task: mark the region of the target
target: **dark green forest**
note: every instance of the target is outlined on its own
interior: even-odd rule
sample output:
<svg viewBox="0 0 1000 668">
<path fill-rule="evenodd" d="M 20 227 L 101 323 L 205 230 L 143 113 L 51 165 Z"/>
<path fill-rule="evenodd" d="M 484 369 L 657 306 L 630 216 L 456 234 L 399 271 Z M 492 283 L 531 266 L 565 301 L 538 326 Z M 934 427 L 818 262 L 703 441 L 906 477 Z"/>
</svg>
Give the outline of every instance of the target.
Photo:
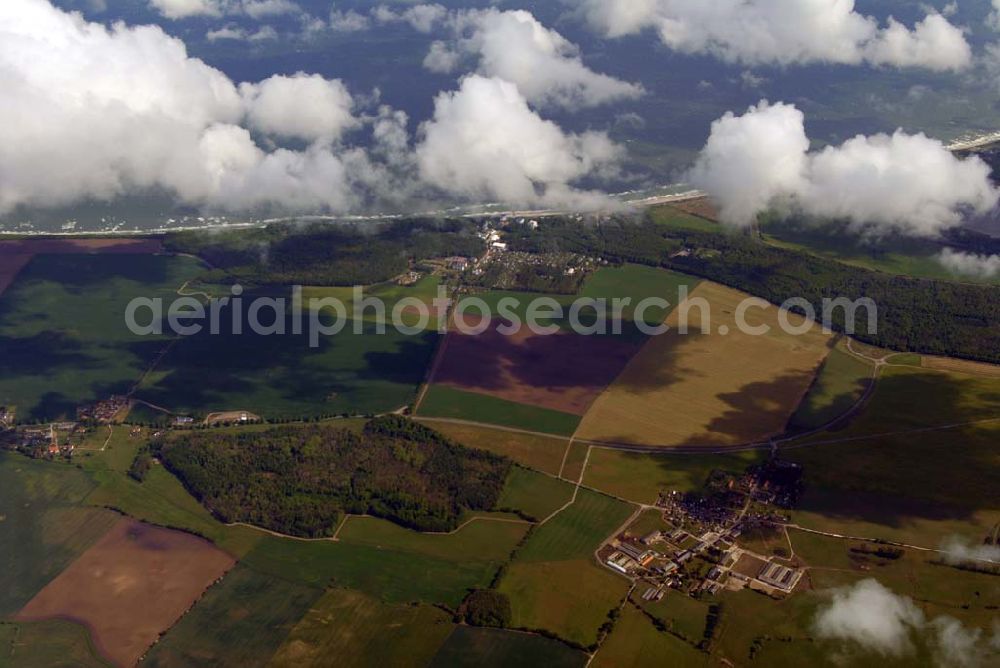
<svg viewBox="0 0 1000 668">
<path fill-rule="evenodd" d="M 510 461 L 487 452 L 460 447 L 434 431 L 402 417 L 391 416 L 371 420 L 360 433 L 331 425 L 289 426 L 257 431 L 195 431 L 175 433 L 154 445 L 154 453 L 197 499 L 224 522 L 244 522 L 289 535 L 313 538 L 331 536 L 344 513 L 369 514 L 421 531 L 448 531 L 456 528 L 467 510 L 491 510 L 496 504 L 510 468 Z"/>
<path fill-rule="evenodd" d="M 791 298 L 806 298 L 820 314 L 824 299 L 873 299 L 878 307 L 877 329 L 870 331 L 863 310 L 852 336 L 864 342 L 886 348 L 1000 363 L 1000 291 L 996 287 L 901 277 L 854 267 L 802 252 L 767 245 L 749 236 L 677 229 L 659 225 L 648 219 L 637 222 L 618 218 L 586 226 L 576 221 L 550 219 L 538 230 L 517 229 L 507 239 L 514 249 L 532 252 L 568 251 L 623 262 L 660 266 L 712 280 L 779 304 Z M 831 325 L 843 332 L 843 310 L 836 311 Z"/>
</svg>

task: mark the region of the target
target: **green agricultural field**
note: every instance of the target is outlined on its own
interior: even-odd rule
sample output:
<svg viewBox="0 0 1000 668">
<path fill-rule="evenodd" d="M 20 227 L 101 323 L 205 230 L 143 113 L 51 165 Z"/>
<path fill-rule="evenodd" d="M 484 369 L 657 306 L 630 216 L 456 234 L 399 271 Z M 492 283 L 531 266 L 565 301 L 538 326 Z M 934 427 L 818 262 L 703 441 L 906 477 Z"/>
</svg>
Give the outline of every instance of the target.
<svg viewBox="0 0 1000 668">
<path fill-rule="evenodd" d="M 515 546 L 522 540 L 530 525 L 523 521 L 504 518 L 477 517 L 454 533 L 446 534 L 432 534 L 416 532 L 378 518 L 352 516 L 346 520 L 338 535 L 338 541 L 346 545 L 355 545 L 402 552 L 411 552 L 422 556 L 459 561 L 482 561 L 501 562 L 506 560 Z"/>
<path fill-rule="evenodd" d="M 692 645 L 696 645 L 702 641 L 706 627 L 706 621 L 709 611 L 709 604 L 695 599 L 681 592 L 670 591 L 659 601 L 643 601 L 640 597 L 644 590 L 640 589 L 634 599 L 647 613 L 661 622 L 672 633 L 682 638 Z"/>
<path fill-rule="evenodd" d="M 619 604 L 627 591 L 627 581 L 594 564 L 594 551 L 631 515 L 631 506 L 607 496 L 580 488 L 575 502 L 537 528 L 519 550 L 500 582 L 499 589 L 510 597 L 513 615 L 513 626 L 520 628 L 543 629 L 582 646 L 589 646 L 596 641 L 599 627 L 606 621 L 608 612 Z"/>
<path fill-rule="evenodd" d="M 628 591 L 629 581 L 596 564 L 592 555 L 571 560 L 542 562 L 515 560 L 508 568 L 498 589 L 510 598 L 512 609 L 512 626 L 516 628 L 541 629 L 584 647 L 589 647 L 597 641 L 599 629 L 608 619 L 609 613 L 620 605 Z"/>
<path fill-rule="evenodd" d="M 645 536 L 655 531 L 672 530 L 672 526 L 663 520 L 663 510 L 650 508 L 642 511 L 636 519 L 628 526 L 627 531 L 629 534 L 640 537 Z"/>
<path fill-rule="evenodd" d="M 836 665 L 827 661 L 832 654 L 829 647 L 819 648 L 811 641 L 812 625 L 821 597 L 811 592 L 778 601 L 749 590 L 726 594 L 716 601 L 722 604 L 722 613 L 712 641 L 712 656 L 717 662 L 722 659 L 735 663 L 745 663 L 749 657 L 754 642 L 760 639 L 767 645 L 773 642 L 790 646 L 793 650 L 789 655 L 798 657 L 794 663 L 777 662 L 760 664 L 783 668 L 803 665 L 816 666 Z"/>
<path fill-rule="evenodd" d="M 86 627 L 69 621 L 59 620 L 26 623 L 0 622 L 0 666 L 15 668 L 21 666 L 28 666 L 40 668 L 113 668 L 112 664 L 99 656 Z"/>
<path fill-rule="evenodd" d="M 585 485 L 637 503 L 654 504 L 660 492 L 669 491 L 691 492 L 701 489 L 712 471 L 719 469 L 736 472 L 740 472 L 762 459 L 763 455 L 755 451 L 723 455 L 661 455 L 632 453 L 593 447 L 591 452 L 584 478 Z"/>
<path fill-rule="evenodd" d="M 244 563 L 257 570 L 315 587 L 334 585 L 358 590 L 388 603 L 407 603 L 417 601 L 457 607 L 470 589 L 488 586 L 527 528 L 524 524 L 475 521 L 453 535 L 404 536 L 384 527 L 377 528 L 387 544 L 383 546 L 369 542 L 371 537 L 355 534 L 352 541 L 303 541 L 266 536 L 244 557 Z"/>
<path fill-rule="evenodd" d="M 511 470 L 505 487 L 497 505 L 498 508 L 515 510 L 538 521 L 543 520 L 564 505 L 572 498 L 573 486 L 566 482 L 538 472 L 515 466 Z"/>
<path fill-rule="evenodd" d="M 793 428 L 804 429 L 814 429 L 827 424 L 848 412 L 857 402 L 871 383 L 874 369 L 871 363 L 852 354 L 846 348 L 845 338 L 830 353 L 808 393 L 789 423 Z"/>
<path fill-rule="evenodd" d="M 567 438 L 561 437 L 518 433 L 489 427 L 460 424 L 429 420 L 423 422 L 454 441 L 467 447 L 485 450 L 507 457 L 522 466 L 554 475 L 558 475 L 569 442 Z"/>
<path fill-rule="evenodd" d="M 708 665 L 709 657 L 691 645 L 669 633 L 657 630 L 646 616 L 630 604 L 626 604 L 613 630 L 596 655 L 592 665 L 598 668 L 641 668 L 647 666 L 682 666 L 689 668 Z"/>
<path fill-rule="evenodd" d="M 412 402 L 432 357 L 439 336 L 433 331 L 409 337 L 390 327 L 381 335 L 374 323 L 361 323 L 361 334 L 355 333 L 354 322 L 348 322 L 340 334 L 319 338 L 317 347 L 310 347 L 307 323 L 303 335 L 294 335 L 290 317 L 286 329 L 287 335 L 257 335 L 245 329 L 242 335 L 227 330 L 216 336 L 207 332 L 180 340 L 145 380 L 136 397 L 181 414 L 203 415 L 215 411 L 246 410 L 268 418 L 295 418 L 342 414 L 373 414 L 393 411 Z"/>
<path fill-rule="evenodd" d="M 575 502 L 537 529 L 517 554 L 517 561 L 558 561 L 591 557 L 600 544 L 627 520 L 634 507 L 605 495 L 580 488 Z"/>
<path fill-rule="evenodd" d="M 139 336 L 130 332 L 125 323 L 126 306 L 136 297 L 174 299 L 178 288 L 203 269 L 198 261 L 185 257 L 107 254 L 103 255 L 37 255 L 0 299 L 0 347 L 5 353 L 0 360 L 0 405 L 16 405 L 19 420 L 27 421 L 75 416 L 75 407 L 129 391 L 168 341 L 163 336 Z"/>
<path fill-rule="evenodd" d="M 580 421 L 580 417 L 568 413 L 522 404 L 477 393 L 466 392 L 441 385 L 432 385 L 427 391 L 417 413 L 423 417 L 455 419 L 473 422 L 486 423 L 543 433 L 568 436 L 572 435 Z"/>
<path fill-rule="evenodd" d="M 334 588 L 313 604 L 308 613 L 294 628 L 269 664 L 275 668 L 294 668 L 329 665 L 335 660 L 337 666 L 344 668 L 384 668 L 388 666 L 427 666 L 455 628 L 450 615 L 438 608 L 425 605 L 387 605 L 360 592 Z"/>
<path fill-rule="evenodd" d="M 178 623 L 168 631 L 148 653 L 143 665 L 162 668 L 175 666 L 181 668 L 197 664 L 224 667 L 264 666 L 281 645 L 287 635 L 322 594 L 322 590 L 294 583 L 239 565 L 214 585 Z"/>
<path fill-rule="evenodd" d="M 996 397 L 1000 396 L 1000 379 L 892 366 L 885 371 L 868 406 L 846 429 L 810 437 L 785 456 L 804 465 L 806 494 L 793 518 L 804 526 L 855 535 L 879 537 L 935 547 L 947 536 L 955 533 L 978 540 L 1000 517 L 1000 488 L 996 484 L 1000 461 L 996 446 L 1000 433 L 1000 422 L 960 425 L 978 420 L 997 418 Z M 821 443 L 845 438 L 856 439 L 845 442 Z"/>
<path fill-rule="evenodd" d="M 432 668 L 503 668 L 514 666 L 521 668 L 582 668 L 587 662 L 586 655 L 559 642 L 539 636 L 501 630 L 467 627 L 456 627 L 431 664 Z"/>
<path fill-rule="evenodd" d="M 619 267 L 602 268 L 587 279 L 580 294 L 583 298 L 608 299 L 609 309 L 613 298 L 632 298 L 632 303 L 623 312 L 623 316 L 633 320 L 635 307 L 641 300 L 648 298 L 664 299 L 671 305 L 666 308 L 649 308 L 644 315 L 644 322 L 653 326 L 661 325 L 671 310 L 679 303 L 680 290 L 685 287 L 689 293 L 699 284 L 700 279 L 659 268 L 630 264 Z"/>
<path fill-rule="evenodd" d="M 94 486 L 85 473 L 65 464 L 31 460 L 18 455 L 0 452 L 0 565 L 0 618 L 13 615 L 39 591 L 103 535 L 120 518 L 117 514 L 103 509 L 82 507 L 81 503 Z"/>
<path fill-rule="evenodd" d="M 385 306 L 384 318 L 375 308 L 365 308 L 362 312 L 362 318 L 365 322 L 374 323 L 383 322 L 391 325 L 393 309 L 404 299 L 408 300 L 407 304 L 419 302 L 427 306 L 430 317 L 426 327 L 432 330 L 437 329 L 437 314 L 433 307 L 433 300 L 438 297 L 438 289 L 441 284 L 440 276 L 429 275 L 422 278 L 413 286 L 402 286 L 395 283 L 386 283 L 364 288 L 363 298 L 380 300 Z M 310 300 L 335 299 L 344 304 L 348 317 L 353 317 L 355 305 L 354 287 L 304 287 L 302 293 L 304 308 L 309 308 Z M 404 308 L 401 313 L 403 324 L 408 327 L 416 326 L 419 322 L 419 315 L 411 310 Z M 322 310 L 333 313 L 332 307 L 327 306 Z"/>
</svg>

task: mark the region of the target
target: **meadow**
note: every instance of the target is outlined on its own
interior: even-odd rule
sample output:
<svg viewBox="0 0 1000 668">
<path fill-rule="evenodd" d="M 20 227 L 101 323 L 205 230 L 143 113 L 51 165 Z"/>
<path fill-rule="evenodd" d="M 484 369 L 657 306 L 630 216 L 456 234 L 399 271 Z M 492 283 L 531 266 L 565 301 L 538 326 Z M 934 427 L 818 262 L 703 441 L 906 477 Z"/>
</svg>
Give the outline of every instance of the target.
<svg viewBox="0 0 1000 668">
<path fill-rule="evenodd" d="M 818 368 L 828 354 L 830 337 L 822 333 L 817 325 L 799 337 L 780 330 L 777 307 L 752 310 L 746 315 L 749 326 L 768 325 L 772 330 L 762 337 L 739 331 L 733 314 L 747 295 L 716 284 L 702 283 L 691 293 L 691 299 L 704 299 L 710 306 L 710 321 L 691 322 L 689 335 L 678 332 L 684 309 L 675 309 L 666 323 L 672 330 L 649 341 L 586 414 L 576 435 L 601 442 L 672 446 L 724 446 L 763 440 L 784 431 L 788 420 L 811 385 Z M 802 324 L 802 317 L 790 315 L 792 325 Z M 703 318 L 696 308 L 689 319 Z"/>
</svg>

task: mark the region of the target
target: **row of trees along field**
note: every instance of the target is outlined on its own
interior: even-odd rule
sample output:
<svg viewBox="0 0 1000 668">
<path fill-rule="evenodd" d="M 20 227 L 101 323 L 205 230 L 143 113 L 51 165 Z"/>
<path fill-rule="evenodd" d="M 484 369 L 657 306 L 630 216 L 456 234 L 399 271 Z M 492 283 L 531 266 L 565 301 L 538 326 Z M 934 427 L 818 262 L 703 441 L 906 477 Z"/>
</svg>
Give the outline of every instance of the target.
<svg viewBox="0 0 1000 668">
<path fill-rule="evenodd" d="M 507 238 L 512 248 L 530 252 L 570 251 L 617 261 L 659 266 L 712 280 L 779 304 L 793 298 L 804 298 L 821 314 L 825 299 L 872 299 L 877 305 L 877 327 L 869 329 L 867 314 L 862 308 L 853 335 L 863 342 L 886 348 L 1000 363 L 1000 301 L 996 287 L 910 278 L 858 268 L 803 252 L 771 246 L 743 235 L 676 229 L 646 220 L 614 219 L 597 224 L 584 225 L 577 221 L 550 219 L 536 231 L 516 227 Z M 844 330 L 844 309 L 834 312 L 833 328 Z M 676 295 L 664 295 L 668 300 L 676 301 Z"/>
<path fill-rule="evenodd" d="M 369 285 L 389 280 L 407 271 L 412 261 L 451 256 L 478 256 L 483 251 L 483 241 L 476 235 L 476 223 L 459 219 L 408 219 L 388 223 L 342 224 L 320 223 L 299 225 L 275 224 L 257 229 L 222 232 L 187 231 L 168 235 L 163 243 L 172 252 L 197 255 L 214 268 L 203 277 L 206 282 L 232 280 L 252 285 L 291 285 L 344 286 Z"/>
<path fill-rule="evenodd" d="M 285 534 L 303 537 L 331 536 L 343 513 L 374 515 L 420 531 L 448 531 L 457 528 L 465 511 L 490 510 L 495 506 L 511 466 L 508 459 L 457 445 L 430 429 L 397 415 L 371 420 L 360 433 L 330 425 L 289 426 L 251 432 L 177 432 L 153 444 L 153 452 L 209 510 L 224 522 L 245 522 Z"/>
</svg>

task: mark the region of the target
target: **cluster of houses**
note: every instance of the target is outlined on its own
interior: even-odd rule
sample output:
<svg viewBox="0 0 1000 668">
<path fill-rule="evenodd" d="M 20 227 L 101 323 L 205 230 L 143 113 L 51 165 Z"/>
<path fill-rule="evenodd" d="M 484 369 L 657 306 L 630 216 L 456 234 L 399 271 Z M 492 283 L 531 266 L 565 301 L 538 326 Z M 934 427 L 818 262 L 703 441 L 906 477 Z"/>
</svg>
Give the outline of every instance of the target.
<svg viewBox="0 0 1000 668">
<path fill-rule="evenodd" d="M 725 589 L 732 591 L 748 588 L 778 597 L 790 594 L 800 582 L 804 572 L 803 568 L 783 562 L 775 557 L 761 555 L 746 549 L 738 544 L 732 530 L 720 532 L 709 531 L 697 536 L 680 527 L 668 531 L 654 531 L 640 538 L 631 535 L 627 531 L 613 540 L 599 553 L 605 565 L 612 570 L 647 585 L 644 597 L 648 600 L 658 599 L 668 589 L 683 590 L 690 594 L 716 594 Z"/>
<path fill-rule="evenodd" d="M 742 474 L 714 471 L 699 494 L 683 494 L 675 491 L 661 495 L 657 507 L 665 530 L 654 531 L 640 537 L 626 531 L 613 539 L 599 551 L 600 560 L 610 569 L 648 586 L 643 598 L 654 601 L 667 589 L 679 589 L 693 595 L 702 593 L 716 594 L 724 589 L 732 591 L 747 588 L 776 597 L 783 597 L 794 591 L 803 578 L 804 569 L 794 563 L 775 555 L 761 555 L 740 544 L 740 538 L 747 527 L 780 525 L 788 519 L 785 511 L 796 503 L 801 492 L 802 467 L 775 459 L 764 464 L 752 467 Z"/>
<path fill-rule="evenodd" d="M 14 450 L 35 458 L 54 458 L 60 456 L 70 457 L 75 449 L 72 437 L 79 436 L 87 430 L 77 422 L 58 422 L 42 425 L 13 428 L 3 433 L 0 442 L 6 448 Z"/>
<path fill-rule="evenodd" d="M 129 407 L 130 401 L 128 397 L 120 395 L 115 395 L 91 405 L 83 406 L 77 409 L 77 419 L 80 421 L 86 421 L 102 423 L 107 423 L 112 422 L 121 417 L 123 412 Z"/>
</svg>

